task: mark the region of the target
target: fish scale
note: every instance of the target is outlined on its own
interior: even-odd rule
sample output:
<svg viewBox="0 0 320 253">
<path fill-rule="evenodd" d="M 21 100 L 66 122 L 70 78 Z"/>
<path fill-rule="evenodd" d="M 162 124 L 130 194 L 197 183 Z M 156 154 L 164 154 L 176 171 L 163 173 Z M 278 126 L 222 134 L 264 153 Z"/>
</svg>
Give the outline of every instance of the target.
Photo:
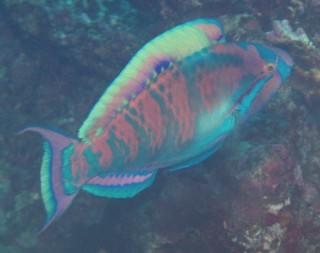
<svg viewBox="0 0 320 253">
<path fill-rule="evenodd" d="M 105 91 L 91 111 L 78 132 L 79 140 L 73 139 L 60 132 L 37 126 L 28 127 L 21 132 L 31 131 L 41 134 L 45 139 L 43 159 L 41 169 L 41 192 L 47 214 L 47 221 L 42 231 L 66 210 L 81 189 L 98 196 L 118 198 L 126 198 L 134 196 L 151 185 L 159 169 L 166 168 L 171 171 L 189 167 L 202 161 L 218 150 L 236 127 L 262 108 L 287 78 L 293 65 L 291 57 L 282 50 L 249 42 L 225 43 L 223 28 L 217 20 L 209 19 L 198 19 L 178 26 L 160 35 L 141 48 Z"/>
</svg>

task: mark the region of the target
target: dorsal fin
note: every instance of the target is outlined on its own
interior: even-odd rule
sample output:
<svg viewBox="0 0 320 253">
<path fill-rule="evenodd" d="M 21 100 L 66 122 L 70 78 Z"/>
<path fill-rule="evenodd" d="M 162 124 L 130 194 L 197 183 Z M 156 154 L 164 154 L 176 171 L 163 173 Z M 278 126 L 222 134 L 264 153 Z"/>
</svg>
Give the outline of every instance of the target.
<svg viewBox="0 0 320 253">
<path fill-rule="evenodd" d="M 140 49 L 116 78 L 100 98 L 79 130 L 78 137 L 84 141 L 89 142 L 92 136 L 100 125 L 94 123 L 102 116 L 107 125 L 108 122 L 117 111 L 122 106 L 138 95 L 140 91 L 144 89 L 150 80 L 170 65 L 202 49 L 207 47 L 216 42 L 224 42 L 224 32 L 222 26 L 219 21 L 212 19 L 198 19 L 177 26 L 167 31 L 148 42 L 145 46 Z"/>
</svg>

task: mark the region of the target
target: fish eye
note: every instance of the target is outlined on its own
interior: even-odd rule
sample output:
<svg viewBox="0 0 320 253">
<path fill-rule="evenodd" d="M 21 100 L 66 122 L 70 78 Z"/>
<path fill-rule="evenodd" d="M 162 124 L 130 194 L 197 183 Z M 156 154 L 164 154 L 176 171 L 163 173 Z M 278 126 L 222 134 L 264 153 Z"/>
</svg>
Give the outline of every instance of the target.
<svg viewBox="0 0 320 253">
<path fill-rule="evenodd" d="M 266 68 L 267 72 L 271 73 L 272 72 L 275 70 L 275 64 L 270 63 L 266 65 Z"/>
</svg>

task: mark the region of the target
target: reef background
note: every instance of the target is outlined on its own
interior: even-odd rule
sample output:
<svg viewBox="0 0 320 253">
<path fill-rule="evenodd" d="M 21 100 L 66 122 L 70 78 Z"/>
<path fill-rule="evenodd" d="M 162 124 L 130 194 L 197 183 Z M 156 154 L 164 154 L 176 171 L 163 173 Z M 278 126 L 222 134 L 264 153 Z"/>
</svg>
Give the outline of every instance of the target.
<svg viewBox="0 0 320 253">
<path fill-rule="evenodd" d="M 240 253 L 244 252 L 261 253 L 320 253 L 320 118 L 319 114 L 320 96 L 320 0 L 272 0 L 268 1 L 248 0 L 139 0 L 75 0 L 61 1 L 5 0 L 0 2 L 0 229 L 0 253 L 53 253 L 57 252 L 80 253 L 210 253 Z M 280 47 L 289 52 L 294 58 L 296 65 L 292 75 L 267 107 L 242 126 L 236 136 L 211 158 L 196 166 L 173 173 L 161 172 L 154 185 L 133 199 L 115 200 L 100 198 L 82 192 L 67 212 L 41 235 L 36 235 L 45 221 L 45 211 L 40 198 L 39 171 L 42 154 L 42 141 L 38 136 L 31 134 L 20 136 L 15 135 L 23 127 L 32 124 L 40 124 L 57 127 L 75 136 L 79 127 L 100 95 L 133 55 L 147 40 L 176 25 L 200 17 L 220 18 L 225 27 L 228 41 L 255 41 Z"/>
</svg>

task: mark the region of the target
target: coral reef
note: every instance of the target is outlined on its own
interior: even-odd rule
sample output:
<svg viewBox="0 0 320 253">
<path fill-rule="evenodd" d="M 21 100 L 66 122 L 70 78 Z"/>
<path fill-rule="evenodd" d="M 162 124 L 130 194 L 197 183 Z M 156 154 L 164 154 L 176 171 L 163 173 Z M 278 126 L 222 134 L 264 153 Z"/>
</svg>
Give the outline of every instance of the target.
<svg viewBox="0 0 320 253">
<path fill-rule="evenodd" d="M 66 59 L 70 61 L 76 61 L 81 67 L 97 74 L 105 76 L 109 74 L 109 65 L 125 64 L 128 57 L 124 57 L 125 54 L 119 52 L 119 45 L 127 44 L 127 48 L 121 48 L 122 52 L 130 52 L 137 49 L 140 39 L 145 39 L 145 35 L 133 36 L 131 32 L 139 33 L 139 28 L 137 12 L 133 6 L 128 2 L 124 0 L 118 1 L 69 1 L 39 1 L 28 0 L 24 1 L 4 1 L 0 5 L 0 9 L 5 20 L 12 28 L 16 35 L 26 43 L 26 45 L 31 47 L 35 46 L 59 54 Z M 132 42 L 130 44 L 126 43 L 128 41 Z M 109 57 L 112 53 L 113 57 Z"/>
<path fill-rule="evenodd" d="M 315 35 L 313 40 L 309 38 L 309 37 L 303 28 L 299 27 L 294 32 L 288 20 L 274 20 L 273 23 L 273 30 L 266 33 L 266 39 L 272 43 L 276 44 L 285 45 L 289 47 L 294 49 L 294 54 L 296 61 L 298 72 L 300 74 L 305 78 L 310 79 L 320 84 L 320 70 L 319 65 L 320 57 L 320 53 L 319 32 Z"/>
<path fill-rule="evenodd" d="M 267 32 L 266 36 L 269 41 L 276 44 L 281 43 L 291 43 L 295 44 L 300 42 L 302 46 L 307 48 L 308 49 L 314 49 L 314 46 L 312 42 L 308 37 L 303 29 L 303 28 L 300 27 L 294 32 L 292 28 L 289 24 L 288 20 L 277 20 L 273 21 L 273 31 L 269 32 Z"/>
</svg>

